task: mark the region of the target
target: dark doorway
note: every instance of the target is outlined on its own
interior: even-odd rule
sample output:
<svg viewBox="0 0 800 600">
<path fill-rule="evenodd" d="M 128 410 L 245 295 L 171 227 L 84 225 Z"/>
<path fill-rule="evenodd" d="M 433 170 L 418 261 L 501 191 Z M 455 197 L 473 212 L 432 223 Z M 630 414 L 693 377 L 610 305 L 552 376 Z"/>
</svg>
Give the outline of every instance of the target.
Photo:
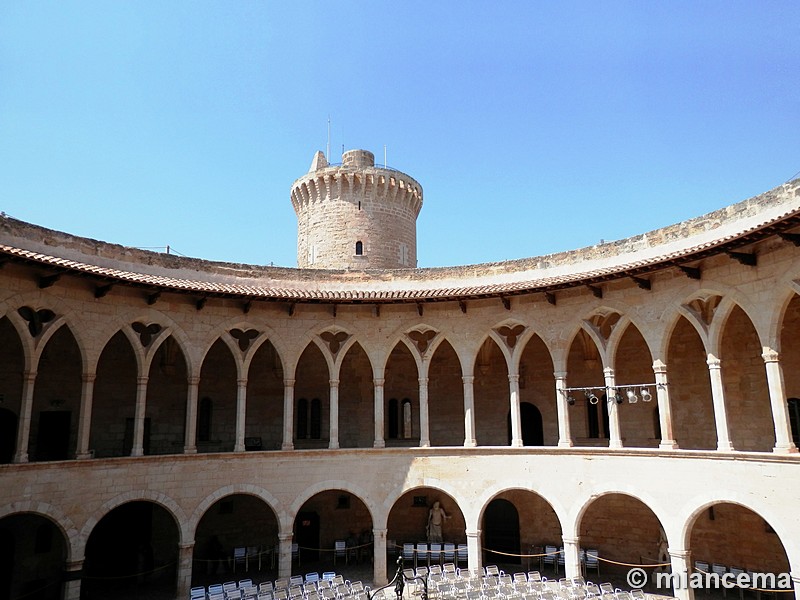
<svg viewBox="0 0 800 600">
<path fill-rule="evenodd" d="M 82 591 L 90 598 L 110 598 L 125 593 L 137 592 L 137 597 L 154 597 L 158 594 L 172 593 L 174 598 L 175 573 L 177 557 L 178 531 L 174 520 L 165 509 L 148 501 L 133 501 L 113 509 L 98 522 L 87 541 L 84 566 L 85 579 L 82 584 Z"/>
<path fill-rule="evenodd" d="M 0 464 L 11 463 L 14 455 L 17 432 L 17 415 L 11 411 L 7 409 L 0 408 Z"/>
<path fill-rule="evenodd" d="M 314 512 L 301 512 L 297 514 L 296 525 L 295 539 L 299 547 L 299 557 L 301 562 L 306 561 L 314 561 L 319 559 L 320 537 L 320 519 L 318 513 Z"/>
<path fill-rule="evenodd" d="M 71 411 L 45 411 L 39 413 L 39 423 L 36 446 L 36 454 L 37 460 L 45 461 L 52 460 L 67 460 L 69 453 L 69 443 L 71 419 Z"/>
<path fill-rule="evenodd" d="M 520 555 L 520 539 L 519 516 L 517 509 L 510 501 L 502 499 L 495 499 L 488 505 L 483 518 L 484 546 L 486 550 L 486 563 L 499 563 L 497 562 L 520 564 L 520 556 L 507 556 L 507 554 Z"/>
<path fill-rule="evenodd" d="M 543 423 L 541 414 L 538 408 L 533 404 L 526 402 L 521 402 L 520 407 L 521 433 L 523 446 L 540 446 L 544 445 Z M 509 411 L 508 416 L 508 444 L 511 445 L 512 437 L 511 415 Z"/>
</svg>

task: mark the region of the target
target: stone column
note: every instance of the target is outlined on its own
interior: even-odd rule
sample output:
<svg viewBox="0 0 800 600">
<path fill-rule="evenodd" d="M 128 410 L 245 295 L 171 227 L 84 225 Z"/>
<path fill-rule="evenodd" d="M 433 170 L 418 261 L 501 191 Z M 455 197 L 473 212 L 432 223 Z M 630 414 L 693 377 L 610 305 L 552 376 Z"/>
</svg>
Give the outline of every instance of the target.
<svg viewBox="0 0 800 600">
<path fill-rule="evenodd" d="M 329 447 L 329 449 L 337 449 L 340 447 L 339 442 L 339 380 L 331 379 L 329 383 L 330 411 Z"/>
<path fill-rule="evenodd" d="M 144 452 L 143 446 L 144 438 L 144 429 L 146 410 L 146 401 L 148 382 L 149 378 L 146 376 L 139 376 L 137 380 L 136 400 L 134 420 L 133 443 L 131 452 L 131 456 L 143 456 Z"/>
<path fill-rule="evenodd" d="M 236 428 L 234 452 L 245 452 L 245 447 L 244 440 L 245 436 L 246 414 L 247 379 L 237 379 L 237 386 L 236 422 Z"/>
<path fill-rule="evenodd" d="M 192 579 L 194 542 L 191 543 L 178 545 L 178 561 L 176 579 L 176 593 L 178 598 L 185 598 L 189 596 L 190 592 Z"/>
<path fill-rule="evenodd" d="M 428 391 L 428 378 L 419 378 L 419 392 L 420 443 L 420 447 L 430 447 L 429 418 Z"/>
<path fill-rule="evenodd" d="M 468 568 L 471 570 L 479 570 L 483 568 L 482 559 L 481 543 L 480 538 L 481 534 L 480 530 L 471 531 L 467 530 L 466 532 L 468 551 Z"/>
<path fill-rule="evenodd" d="M 34 390 L 36 377 L 37 375 L 36 371 L 24 371 L 23 376 L 22 396 L 18 426 L 15 454 L 13 463 L 27 463 L 29 459 L 28 449 L 29 443 Z"/>
<path fill-rule="evenodd" d="M 730 430 L 727 415 L 721 369 L 721 361 L 710 354 L 707 361 L 711 383 L 713 405 L 717 437 L 717 450 L 722 451 L 730 451 L 735 450 L 730 439 Z"/>
<path fill-rule="evenodd" d="M 511 447 L 522 447 L 523 443 L 521 431 L 520 400 L 519 375 L 518 373 L 508 374 L 510 397 L 511 433 Z"/>
<path fill-rule="evenodd" d="M 773 449 L 774 453 L 797 453 L 798 449 L 794 443 L 792 435 L 785 389 L 783 373 L 778 353 L 771 349 L 765 349 L 762 357 L 765 363 L 768 386 L 774 426 L 776 443 Z"/>
<path fill-rule="evenodd" d="M 69 561 L 66 561 L 63 576 L 63 591 L 62 600 L 80 600 L 81 596 L 81 582 L 83 571 L 82 571 L 84 560 Z M 189 591 L 187 588 L 187 596 Z"/>
<path fill-rule="evenodd" d="M 465 436 L 464 447 L 476 447 L 477 443 L 475 431 L 474 398 L 474 376 L 466 376 L 462 377 L 464 402 L 464 418 Z"/>
<path fill-rule="evenodd" d="M 278 577 L 283 578 L 287 578 L 291 576 L 292 566 L 292 544 L 293 534 L 291 533 L 279 534 L 278 538 L 279 540 Z"/>
<path fill-rule="evenodd" d="M 674 438 L 673 427 L 673 423 L 667 376 L 667 367 L 662 361 L 656 360 L 653 365 L 656 385 L 656 393 L 659 411 L 659 423 L 661 431 L 661 439 L 659 443 L 659 449 L 670 450 L 677 449 L 678 445 Z"/>
<path fill-rule="evenodd" d="M 385 380 L 382 378 L 376 378 L 373 380 L 374 390 L 374 437 L 373 448 L 385 448 L 384 423 L 385 418 L 384 413 L 384 386 Z"/>
<path fill-rule="evenodd" d="M 574 538 L 562 538 L 564 548 L 565 568 L 565 577 L 577 577 L 582 575 L 580 559 L 579 537 Z"/>
<path fill-rule="evenodd" d="M 373 528 L 373 549 L 374 553 L 373 564 L 373 577 L 374 587 L 379 587 L 388 583 L 387 576 L 387 529 L 377 529 Z"/>
<path fill-rule="evenodd" d="M 92 457 L 89 447 L 93 398 L 93 388 L 96 377 L 96 373 L 82 373 L 81 401 L 78 420 L 78 431 L 76 455 L 76 459 L 87 459 Z"/>
<path fill-rule="evenodd" d="M 283 432 L 282 450 L 290 450 L 294 449 L 293 442 L 294 387 L 295 383 L 295 379 L 284 379 L 284 399 Z"/>
<path fill-rule="evenodd" d="M 559 436 L 558 447 L 567 448 L 575 446 L 571 434 L 569 411 L 569 407 L 565 390 L 567 373 L 565 372 L 554 372 L 555 384 L 558 426 Z"/>
<path fill-rule="evenodd" d="M 691 553 L 686 550 L 676 550 L 668 549 L 671 561 L 671 571 L 673 575 L 673 581 L 688 582 L 692 572 Z M 681 585 L 679 589 L 674 589 L 674 597 L 680 600 L 694 600 L 694 590 L 688 585 Z M 658 593 L 665 596 L 669 594 L 668 590 L 661 589 Z"/>
<path fill-rule="evenodd" d="M 196 440 L 199 385 L 200 380 L 199 377 L 188 377 L 186 420 L 185 431 L 184 454 L 197 454 L 197 449 Z"/>
<path fill-rule="evenodd" d="M 615 374 L 612 368 L 608 367 L 604 369 L 604 375 L 606 390 L 606 399 L 609 417 L 609 448 L 622 448 L 621 432 L 620 427 L 618 405 L 615 398 L 616 389 L 615 388 Z"/>
</svg>

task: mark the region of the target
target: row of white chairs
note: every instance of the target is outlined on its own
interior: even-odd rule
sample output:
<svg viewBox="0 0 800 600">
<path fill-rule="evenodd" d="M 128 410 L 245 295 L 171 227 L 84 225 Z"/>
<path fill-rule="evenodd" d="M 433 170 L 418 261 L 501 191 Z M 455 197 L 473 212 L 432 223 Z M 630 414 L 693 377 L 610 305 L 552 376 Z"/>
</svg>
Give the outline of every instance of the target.
<svg viewBox="0 0 800 600">
<path fill-rule="evenodd" d="M 556 580 L 549 580 L 536 571 L 507 574 L 495 565 L 490 565 L 478 570 L 459 569 L 450 563 L 442 566 L 420 567 L 404 570 L 405 579 L 411 582 L 411 595 L 420 594 L 422 586 L 419 579 L 424 579 L 427 583 L 429 595 L 434 598 L 461 600 L 582 600 L 586 599 L 615 600 L 644 600 L 644 593 L 640 590 L 628 592 L 615 588 L 609 583 L 597 584 L 585 581 L 583 577 L 563 578 Z"/>
<path fill-rule="evenodd" d="M 358 581 L 352 582 L 333 572 L 325 572 L 321 575 L 317 573 L 309 573 L 304 576 L 300 575 L 254 584 L 251 579 L 209 585 L 208 588 L 201 586 L 191 587 L 190 600 L 350 600 L 369 591 L 369 587 Z"/>
<path fill-rule="evenodd" d="M 438 564 L 451 562 L 460 564 L 468 561 L 468 549 L 467 544 L 417 542 L 416 544 L 412 543 L 402 543 L 402 554 L 404 561 L 408 561 L 416 566 L 419 564 Z"/>
</svg>

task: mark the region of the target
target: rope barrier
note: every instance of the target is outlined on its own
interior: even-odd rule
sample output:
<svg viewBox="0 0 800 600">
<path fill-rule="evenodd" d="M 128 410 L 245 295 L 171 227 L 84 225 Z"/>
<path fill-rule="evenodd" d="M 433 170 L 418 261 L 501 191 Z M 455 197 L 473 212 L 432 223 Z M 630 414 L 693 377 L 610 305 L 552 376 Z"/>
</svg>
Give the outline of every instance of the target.
<svg viewBox="0 0 800 600">
<path fill-rule="evenodd" d="M 48 584 L 43 585 L 43 586 L 19 596 L 16 596 L 13 600 L 21 600 L 25 598 L 33 597 L 34 595 L 38 595 L 43 590 L 58 585 L 60 585 L 61 581 L 55 581 Z"/>
<path fill-rule="evenodd" d="M 500 555 L 507 556 L 523 558 L 535 558 L 547 556 L 552 556 L 559 555 L 565 552 L 562 550 L 558 550 L 554 552 L 537 554 L 518 554 L 508 553 L 487 548 L 483 547 L 482 549 L 484 552 L 488 552 Z"/>
<path fill-rule="evenodd" d="M 671 563 L 665 563 L 643 564 L 636 564 L 620 562 L 615 561 L 608 559 L 603 558 L 598 556 L 597 559 L 601 561 L 617 565 L 630 567 L 647 568 L 656 568 L 668 566 L 671 566 Z"/>
<path fill-rule="evenodd" d="M 170 568 L 176 564 L 175 560 L 162 566 L 151 570 L 122 576 L 91 576 L 83 575 L 81 579 L 92 580 L 119 580 L 128 579 L 141 576 L 148 575 Z"/>
</svg>

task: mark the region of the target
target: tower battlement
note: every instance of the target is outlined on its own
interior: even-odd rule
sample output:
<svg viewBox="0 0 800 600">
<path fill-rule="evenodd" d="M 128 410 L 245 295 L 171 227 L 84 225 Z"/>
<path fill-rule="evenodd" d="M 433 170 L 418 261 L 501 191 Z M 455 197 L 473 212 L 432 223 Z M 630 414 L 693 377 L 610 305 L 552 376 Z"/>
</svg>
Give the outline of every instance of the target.
<svg viewBox="0 0 800 600">
<path fill-rule="evenodd" d="M 384 268 L 416 268 L 416 220 L 423 203 L 422 187 L 417 181 L 405 173 L 385 167 L 376 167 L 373 153 L 366 150 L 351 150 L 343 154 L 342 165 L 330 165 L 322 153 L 317 152 L 307 173 L 292 184 L 291 200 L 298 219 L 298 266 L 305 268 L 348 269 Z"/>
</svg>

